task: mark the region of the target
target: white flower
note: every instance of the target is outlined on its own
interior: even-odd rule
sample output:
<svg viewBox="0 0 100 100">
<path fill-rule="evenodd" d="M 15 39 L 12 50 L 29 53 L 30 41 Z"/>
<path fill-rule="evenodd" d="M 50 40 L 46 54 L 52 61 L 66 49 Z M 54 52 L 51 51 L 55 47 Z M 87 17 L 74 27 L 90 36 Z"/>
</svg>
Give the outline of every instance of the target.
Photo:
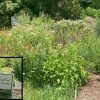
<svg viewBox="0 0 100 100">
<path fill-rule="evenodd" d="M 22 74 L 25 75 L 25 73 Z"/>
<path fill-rule="evenodd" d="M 64 45 L 63 44 L 59 44 L 56 46 L 60 47 Z"/>
</svg>

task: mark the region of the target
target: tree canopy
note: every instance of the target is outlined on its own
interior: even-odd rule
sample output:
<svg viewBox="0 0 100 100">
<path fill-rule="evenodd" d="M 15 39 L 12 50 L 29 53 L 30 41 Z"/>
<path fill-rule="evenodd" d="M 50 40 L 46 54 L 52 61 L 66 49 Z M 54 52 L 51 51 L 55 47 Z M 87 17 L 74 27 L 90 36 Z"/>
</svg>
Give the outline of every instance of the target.
<svg viewBox="0 0 100 100">
<path fill-rule="evenodd" d="M 86 7 L 90 6 L 96 9 L 99 9 L 100 7 L 100 0 L 1 0 L 0 3 L 0 17 L 1 15 L 6 16 L 10 16 L 18 12 L 22 9 L 26 9 L 26 8 L 30 9 L 31 13 L 34 15 L 38 16 L 41 13 L 39 12 L 44 12 L 46 14 L 50 15 L 52 17 L 58 17 L 67 19 L 71 18 L 69 19 L 76 19 L 80 17 L 80 15 L 82 7 L 86 8 Z"/>
</svg>

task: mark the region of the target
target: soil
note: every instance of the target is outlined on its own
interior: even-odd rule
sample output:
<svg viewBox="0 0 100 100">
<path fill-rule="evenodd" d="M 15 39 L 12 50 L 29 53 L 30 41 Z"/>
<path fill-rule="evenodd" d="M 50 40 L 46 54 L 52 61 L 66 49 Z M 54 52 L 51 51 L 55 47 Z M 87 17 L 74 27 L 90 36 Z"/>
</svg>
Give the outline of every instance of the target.
<svg viewBox="0 0 100 100">
<path fill-rule="evenodd" d="M 75 99 L 78 100 L 100 100 L 100 74 L 92 74 L 91 76 L 90 74 L 90 79 L 86 86 L 82 87 L 79 93 L 77 98 Z"/>
<path fill-rule="evenodd" d="M 13 88 L 13 98 L 16 99 L 21 99 L 22 97 L 22 86 L 21 82 L 15 82 L 15 86 Z"/>
</svg>

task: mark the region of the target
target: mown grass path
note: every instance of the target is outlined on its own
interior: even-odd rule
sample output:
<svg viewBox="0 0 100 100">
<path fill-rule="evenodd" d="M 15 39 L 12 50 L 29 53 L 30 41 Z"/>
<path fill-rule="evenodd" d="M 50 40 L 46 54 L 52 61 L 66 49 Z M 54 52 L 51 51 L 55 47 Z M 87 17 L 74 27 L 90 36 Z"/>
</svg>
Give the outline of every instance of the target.
<svg viewBox="0 0 100 100">
<path fill-rule="evenodd" d="M 86 86 L 82 87 L 81 91 L 80 91 L 79 95 L 76 100 L 100 100 L 100 74 L 94 74 L 90 76 L 90 79 Z"/>
</svg>

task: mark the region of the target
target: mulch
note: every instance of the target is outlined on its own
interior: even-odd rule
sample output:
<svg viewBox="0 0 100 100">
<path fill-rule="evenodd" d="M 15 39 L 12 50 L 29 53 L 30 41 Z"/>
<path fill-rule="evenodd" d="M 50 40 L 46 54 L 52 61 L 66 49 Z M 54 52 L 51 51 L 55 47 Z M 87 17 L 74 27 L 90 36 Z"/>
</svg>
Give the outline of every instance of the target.
<svg viewBox="0 0 100 100">
<path fill-rule="evenodd" d="M 78 96 L 76 100 L 100 100 L 100 74 L 92 74 L 91 76 L 90 74 L 90 79 L 88 83 L 87 82 L 86 86 L 82 87 Z"/>
</svg>

